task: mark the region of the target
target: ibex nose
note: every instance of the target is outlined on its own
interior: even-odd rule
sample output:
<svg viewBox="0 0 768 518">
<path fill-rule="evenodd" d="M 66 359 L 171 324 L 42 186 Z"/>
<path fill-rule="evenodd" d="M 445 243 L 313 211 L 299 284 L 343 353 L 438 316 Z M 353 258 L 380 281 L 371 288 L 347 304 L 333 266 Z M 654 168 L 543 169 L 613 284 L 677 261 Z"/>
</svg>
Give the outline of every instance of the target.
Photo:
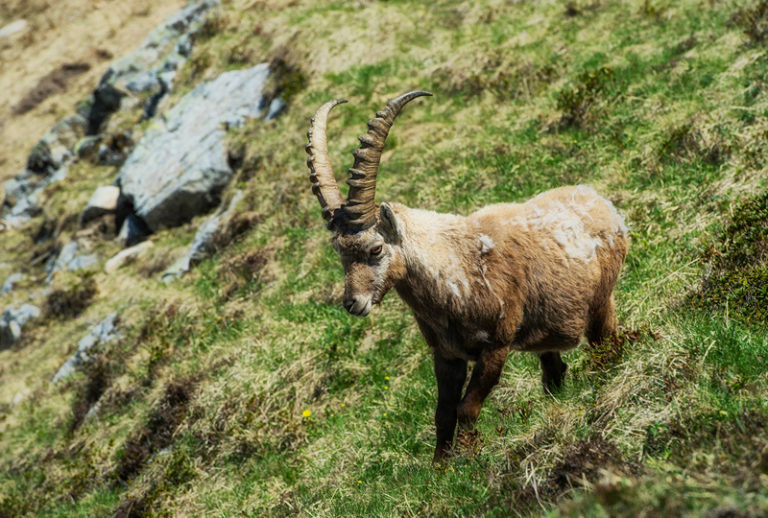
<svg viewBox="0 0 768 518">
<path fill-rule="evenodd" d="M 350 313 L 351 309 L 355 302 L 354 299 L 350 298 L 349 299 L 345 299 L 343 302 L 343 304 L 346 310 Z"/>
</svg>

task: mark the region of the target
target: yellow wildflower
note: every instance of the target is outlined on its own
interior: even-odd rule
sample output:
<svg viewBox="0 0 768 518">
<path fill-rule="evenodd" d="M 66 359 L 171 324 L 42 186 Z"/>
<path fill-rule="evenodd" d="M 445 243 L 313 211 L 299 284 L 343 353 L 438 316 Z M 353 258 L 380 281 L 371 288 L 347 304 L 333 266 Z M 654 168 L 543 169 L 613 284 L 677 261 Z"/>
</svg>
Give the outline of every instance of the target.
<svg viewBox="0 0 768 518">
<path fill-rule="evenodd" d="M 307 409 L 305 409 L 302 413 L 302 414 L 305 418 L 309 418 L 311 415 L 311 410 Z"/>
</svg>

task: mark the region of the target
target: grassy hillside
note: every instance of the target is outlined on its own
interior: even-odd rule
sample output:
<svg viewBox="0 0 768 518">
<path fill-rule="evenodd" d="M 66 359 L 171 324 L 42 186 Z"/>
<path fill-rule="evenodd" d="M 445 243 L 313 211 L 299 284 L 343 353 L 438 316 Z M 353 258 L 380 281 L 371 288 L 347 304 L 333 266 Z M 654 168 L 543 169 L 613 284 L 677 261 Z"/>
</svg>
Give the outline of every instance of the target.
<svg viewBox="0 0 768 518">
<path fill-rule="evenodd" d="M 764 1 L 480 2 L 230 0 L 213 13 L 180 77 L 175 101 L 200 82 L 227 70 L 271 61 L 274 90 L 290 102 L 288 110 L 274 122 L 254 121 L 229 135 L 244 164 L 233 187 L 246 190 L 239 218 L 222 237 L 220 251 L 189 275 L 166 286 L 157 282 L 158 273 L 184 251 L 200 221 L 154 235 L 152 256 L 107 276 L 102 270 L 56 277 L 60 303 L 81 304 L 71 317 L 38 320 L 14 348 L 0 352 L 0 515 L 83 516 L 233 516 L 591 515 L 598 516 L 761 516 L 768 513 L 768 116 L 768 4 Z M 378 199 L 463 214 L 490 202 L 521 201 L 552 186 L 588 183 L 614 202 L 631 227 L 631 248 L 616 293 L 622 335 L 601 347 L 582 346 L 565 356 L 570 367 L 563 391 L 553 398 L 540 390 L 538 359 L 529 354 L 511 354 L 501 381 L 481 412 L 477 435 L 465 439 L 446 465 L 432 466 L 436 393 L 431 356 L 406 307 L 392 294 L 366 319 L 351 318 L 340 305 L 343 273 L 309 187 L 303 147 L 309 116 L 327 99 L 345 96 L 351 103 L 337 108 L 329 125 L 330 154 L 340 179 L 369 117 L 392 96 L 419 87 L 436 95 L 409 105 L 392 129 L 379 178 Z M 20 269 L 44 279 L 33 237 L 42 225 L 59 226 L 61 243 L 77 232 L 76 217 L 96 184 L 113 179 L 114 168 L 80 162 L 65 180 L 49 189 L 45 214 L 21 229 L 0 233 L 5 275 Z M 49 381 L 90 326 L 119 307 L 122 334 L 83 372 L 54 387 Z M 40 287 L 31 281 L 0 299 L 5 306 L 23 301 Z M 99 242 L 105 257 L 119 249 L 112 242 Z"/>
</svg>

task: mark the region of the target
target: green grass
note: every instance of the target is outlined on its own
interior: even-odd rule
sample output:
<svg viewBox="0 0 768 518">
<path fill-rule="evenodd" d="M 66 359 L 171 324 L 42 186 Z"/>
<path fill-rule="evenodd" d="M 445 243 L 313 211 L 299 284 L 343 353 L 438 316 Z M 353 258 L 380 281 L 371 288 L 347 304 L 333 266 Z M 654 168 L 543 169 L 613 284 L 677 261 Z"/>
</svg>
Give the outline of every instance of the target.
<svg viewBox="0 0 768 518">
<path fill-rule="evenodd" d="M 274 122 L 250 121 L 229 137 L 245 154 L 236 185 L 247 193 L 238 211 L 255 215 L 258 222 L 185 277 L 165 286 L 136 263 L 111 276 L 95 272 L 98 294 L 81 316 L 63 322 L 33 324 L 24 343 L 0 354 L 0 515 L 85 516 L 97 515 L 324 516 L 566 516 L 703 515 L 727 511 L 758 516 L 768 512 L 768 392 L 765 306 L 765 170 L 768 153 L 768 61 L 762 45 L 763 2 L 648 1 L 547 3 L 378 2 L 352 7 L 340 2 L 230 2 L 217 9 L 183 71 L 171 104 L 201 81 L 235 67 L 271 61 L 280 70 L 270 87 L 292 99 L 288 110 Z M 436 393 L 431 355 L 406 306 L 391 293 L 368 319 L 353 318 L 342 309 L 343 272 L 308 186 L 304 147 L 308 119 L 320 104 L 336 96 L 350 100 L 335 110 L 328 128 L 330 156 L 340 180 L 367 120 L 390 98 L 413 87 L 431 90 L 436 96 L 409 104 L 392 131 L 379 176 L 378 199 L 464 214 L 489 203 L 522 200 L 557 185 L 587 183 L 612 200 L 631 226 L 631 248 L 615 294 L 623 337 L 601 348 L 583 346 L 565 355 L 570 367 L 563 390 L 554 398 L 542 393 L 537 358 L 513 353 L 480 416 L 477 436 L 466 437 L 445 465 L 432 466 Z M 122 305 L 123 338 L 102 353 L 107 366 L 99 411 L 69 432 L 84 396 L 99 381 L 89 369 L 52 388 L 48 382 L 90 324 Z M 47 193 L 46 218 L 71 223 L 105 169 L 80 162 L 61 185 Z M 35 249 L 27 236 L 42 225 L 43 216 L 21 230 L 0 234 L 9 267 L 41 276 L 41 266 L 27 264 Z M 157 264 L 169 263 L 195 233 L 193 224 L 154 235 Z M 118 481 L 115 474 L 137 443 L 149 445 L 132 476 Z M 181 411 L 168 401 L 168 390 L 181 382 L 190 391 Z M 32 282 L 2 299 L 4 304 L 19 303 L 36 289 Z M 107 258 L 116 245 L 96 242 L 96 249 Z M 64 224 L 61 241 L 79 230 Z"/>
</svg>

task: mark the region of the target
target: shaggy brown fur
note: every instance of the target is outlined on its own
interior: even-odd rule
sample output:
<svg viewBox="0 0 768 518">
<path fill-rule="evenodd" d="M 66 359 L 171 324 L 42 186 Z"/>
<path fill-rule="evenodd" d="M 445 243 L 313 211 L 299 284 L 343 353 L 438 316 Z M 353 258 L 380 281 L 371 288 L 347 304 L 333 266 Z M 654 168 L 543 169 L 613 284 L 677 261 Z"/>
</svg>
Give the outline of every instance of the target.
<svg viewBox="0 0 768 518">
<path fill-rule="evenodd" d="M 457 422 L 464 428 L 472 427 L 491 388 L 497 384 L 509 350 L 538 353 L 543 371 L 542 381 L 547 391 L 560 387 L 567 367 L 559 353 L 577 346 L 583 335 L 595 343 L 617 332 L 612 292 L 628 249 L 625 223 L 612 204 L 589 187 L 579 186 L 549 190 L 524 204 L 500 204 L 488 206 L 466 217 L 409 208 L 396 203 L 379 205 L 371 226 L 362 230 L 346 226 L 343 205 L 331 215 L 332 244 L 340 255 L 345 272 L 344 305 L 350 313 L 365 317 L 393 286 L 413 312 L 420 329 L 433 351 L 438 390 L 438 403 L 435 417 L 437 436 L 435 459 L 441 459 L 451 448 Z M 475 362 L 470 382 L 461 398 L 469 361 Z"/>
</svg>

